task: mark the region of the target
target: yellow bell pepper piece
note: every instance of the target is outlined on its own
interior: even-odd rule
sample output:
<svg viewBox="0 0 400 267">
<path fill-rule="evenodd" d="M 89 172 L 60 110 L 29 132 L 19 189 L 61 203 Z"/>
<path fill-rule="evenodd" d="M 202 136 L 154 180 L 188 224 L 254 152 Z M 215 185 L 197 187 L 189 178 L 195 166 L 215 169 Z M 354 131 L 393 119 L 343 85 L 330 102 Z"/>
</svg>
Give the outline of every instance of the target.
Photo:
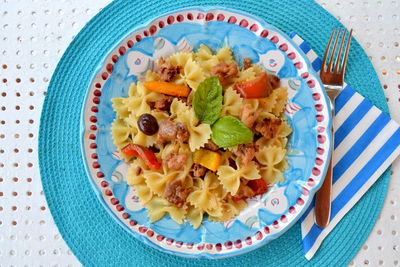
<svg viewBox="0 0 400 267">
<path fill-rule="evenodd" d="M 193 159 L 194 163 L 200 164 L 204 167 L 213 171 L 217 170 L 220 164 L 221 156 L 218 152 L 211 151 L 206 149 L 202 149 L 195 151 L 193 155 Z"/>
</svg>

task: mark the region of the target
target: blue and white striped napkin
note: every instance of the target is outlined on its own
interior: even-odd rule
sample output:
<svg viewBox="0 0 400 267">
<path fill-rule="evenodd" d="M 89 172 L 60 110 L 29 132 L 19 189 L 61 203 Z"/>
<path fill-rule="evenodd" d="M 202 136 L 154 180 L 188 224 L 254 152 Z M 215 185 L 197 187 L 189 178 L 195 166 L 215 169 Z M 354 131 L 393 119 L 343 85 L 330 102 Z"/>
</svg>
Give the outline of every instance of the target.
<svg viewBox="0 0 400 267">
<path fill-rule="evenodd" d="M 309 260 L 314 256 L 323 241 L 344 216 L 358 201 L 397 157 L 400 153 L 400 126 L 387 115 L 372 104 L 347 84 L 344 89 L 336 99 L 335 104 L 336 113 L 334 118 L 335 134 L 333 160 L 333 177 L 332 200 L 331 221 L 327 228 L 321 229 L 314 223 L 314 205 L 310 206 L 301 219 L 303 246 L 305 257 Z M 305 41 L 293 32 L 290 36 L 296 44 L 300 47 L 310 60 L 315 71 L 319 72 L 322 64 L 321 60 Z"/>
</svg>

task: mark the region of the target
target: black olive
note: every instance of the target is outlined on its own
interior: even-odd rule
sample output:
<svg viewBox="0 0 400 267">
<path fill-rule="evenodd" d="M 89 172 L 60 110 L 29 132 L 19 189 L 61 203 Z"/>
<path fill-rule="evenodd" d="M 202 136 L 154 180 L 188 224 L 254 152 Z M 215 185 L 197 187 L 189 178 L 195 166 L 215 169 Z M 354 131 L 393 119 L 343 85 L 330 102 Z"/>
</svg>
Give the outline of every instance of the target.
<svg viewBox="0 0 400 267">
<path fill-rule="evenodd" d="M 138 120 L 138 126 L 139 128 L 144 134 L 149 135 L 153 135 L 158 132 L 159 126 L 155 117 L 150 114 L 146 113 L 140 116 Z"/>
</svg>

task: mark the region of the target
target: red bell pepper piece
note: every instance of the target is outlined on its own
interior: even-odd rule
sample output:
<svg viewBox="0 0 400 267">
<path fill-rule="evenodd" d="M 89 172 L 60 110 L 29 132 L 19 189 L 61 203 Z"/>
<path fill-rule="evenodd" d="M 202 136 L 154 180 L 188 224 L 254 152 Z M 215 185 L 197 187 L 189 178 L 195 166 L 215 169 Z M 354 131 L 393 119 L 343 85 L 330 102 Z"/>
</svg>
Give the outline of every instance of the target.
<svg viewBox="0 0 400 267">
<path fill-rule="evenodd" d="M 129 144 L 127 145 L 121 149 L 121 152 L 127 155 L 135 157 L 140 157 L 145 163 L 149 168 L 155 170 L 160 169 L 161 165 L 160 161 L 159 163 L 154 152 L 147 148 L 137 144 Z"/>
<path fill-rule="evenodd" d="M 269 81 L 267 73 L 261 71 L 255 79 L 248 81 L 234 83 L 234 89 L 244 98 L 263 98 L 269 96 L 273 89 Z"/>
<path fill-rule="evenodd" d="M 258 195 L 266 193 L 268 190 L 268 185 L 263 178 L 259 178 L 261 179 L 251 180 L 246 184 L 254 191 L 255 195 Z"/>
<path fill-rule="evenodd" d="M 247 199 L 247 198 L 266 193 L 268 190 L 268 185 L 263 178 L 259 178 L 261 179 L 252 180 L 248 181 L 247 185 L 244 186 L 248 188 L 252 191 L 250 195 L 247 191 L 247 194 L 242 191 L 238 191 L 238 193 L 236 195 L 232 196 L 232 200 L 234 201 L 238 201 Z"/>
</svg>

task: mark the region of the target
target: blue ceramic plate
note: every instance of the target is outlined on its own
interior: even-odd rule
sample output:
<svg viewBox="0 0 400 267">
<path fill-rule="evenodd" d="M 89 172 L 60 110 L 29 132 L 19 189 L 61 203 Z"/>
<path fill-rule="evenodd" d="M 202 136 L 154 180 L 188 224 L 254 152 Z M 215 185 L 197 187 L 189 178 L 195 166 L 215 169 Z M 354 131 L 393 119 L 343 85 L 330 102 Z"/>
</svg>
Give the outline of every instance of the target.
<svg viewBox="0 0 400 267">
<path fill-rule="evenodd" d="M 254 249 L 280 236 L 296 222 L 309 205 L 316 190 L 320 187 L 327 166 L 326 162 L 330 152 L 330 136 L 329 131 L 331 122 L 330 109 L 321 83 L 306 57 L 290 38 L 276 28 L 258 18 L 243 12 L 219 7 L 207 8 L 191 7 L 166 14 L 132 30 L 130 34 L 118 43 L 99 66 L 88 89 L 82 114 L 82 150 L 88 175 L 100 201 L 118 223 L 138 239 L 160 250 L 183 256 L 195 257 L 220 258 L 240 254 Z M 129 85 L 142 77 L 147 70 L 153 67 L 154 61 L 161 56 L 167 56 L 177 51 L 189 51 L 198 49 L 200 44 L 204 44 L 214 50 L 224 46 L 231 46 L 237 62 L 241 62 L 244 57 L 249 58 L 269 72 L 277 75 L 281 78 L 282 84 L 288 88 L 289 98 L 285 112 L 293 131 L 289 139 L 287 157 L 290 167 L 285 173 L 285 182 L 274 186 L 268 193 L 248 200 L 248 207 L 234 219 L 225 223 L 217 223 L 204 219 L 201 227 L 195 229 L 187 222 L 182 225 L 176 223 L 168 216 L 154 223 L 149 222 L 146 209 L 140 203 L 133 187 L 129 187 L 125 181 L 127 166 L 117 153 L 111 138 L 110 127 L 115 117 L 110 98 L 127 96 Z"/>
</svg>

